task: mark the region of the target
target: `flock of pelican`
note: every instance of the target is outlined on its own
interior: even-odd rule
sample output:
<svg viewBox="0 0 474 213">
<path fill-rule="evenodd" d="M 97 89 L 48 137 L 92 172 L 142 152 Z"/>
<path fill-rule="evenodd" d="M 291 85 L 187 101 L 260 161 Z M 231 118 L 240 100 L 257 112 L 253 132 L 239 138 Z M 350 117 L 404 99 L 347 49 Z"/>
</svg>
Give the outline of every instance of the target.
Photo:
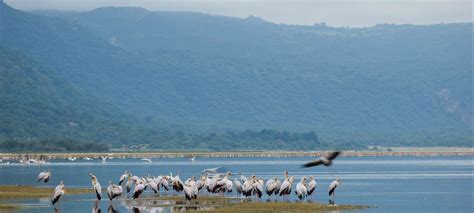
<svg viewBox="0 0 474 213">
<path fill-rule="evenodd" d="M 260 199 L 264 193 L 269 197 L 281 197 L 288 199 L 293 190 L 294 176 L 289 176 L 288 171 L 284 171 L 282 181 L 277 177 L 269 179 L 265 182 L 263 179 L 253 175 L 248 178 L 240 173 L 234 180 L 230 180 L 232 172 L 221 173 L 217 173 L 217 168 L 204 170 L 198 179 L 194 176 L 189 178 L 184 181 L 180 179 L 179 172 L 174 177 L 172 173 L 168 175 L 152 176 L 148 175 L 141 177 L 134 175 L 130 172 L 126 171 L 118 178 L 118 184 L 114 184 L 113 181 L 108 181 L 107 194 L 110 201 L 123 195 L 137 200 L 147 190 L 155 194 L 167 193 L 172 190 L 176 193 L 183 193 L 186 200 L 190 201 L 197 198 L 199 192 L 206 191 L 210 194 L 220 194 L 231 193 L 235 190 L 238 195 L 250 198 Z M 296 185 L 294 191 L 299 200 L 304 200 L 315 193 L 318 184 L 313 176 L 308 177 L 302 177 Z M 341 152 L 333 152 L 316 160 L 303 165 L 303 167 L 309 167 L 322 165 L 327 166 L 331 166 L 333 161 Z M 93 174 L 89 173 L 94 194 L 97 200 L 102 200 L 102 188 L 97 177 Z M 54 206 L 65 193 L 65 189 L 64 182 L 60 180 L 60 184 L 56 186 L 51 201 Z M 335 189 L 340 185 L 340 181 L 337 177 L 328 187 L 328 192 L 330 204 L 334 204 Z M 51 179 L 51 169 L 38 174 L 37 182 L 42 181 L 46 183 Z M 125 192 L 122 188 L 125 187 Z"/>
</svg>

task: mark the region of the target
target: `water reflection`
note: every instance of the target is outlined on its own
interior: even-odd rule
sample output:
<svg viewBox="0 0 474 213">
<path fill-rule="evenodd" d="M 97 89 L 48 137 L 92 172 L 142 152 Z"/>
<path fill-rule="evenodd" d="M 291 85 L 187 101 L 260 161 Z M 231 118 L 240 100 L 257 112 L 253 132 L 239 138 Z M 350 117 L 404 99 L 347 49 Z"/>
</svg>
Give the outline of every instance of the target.
<svg viewBox="0 0 474 213">
<path fill-rule="evenodd" d="M 117 213 L 118 212 L 115 207 L 114 208 L 112 201 L 109 205 L 108 209 L 108 213 Z"/>
<path fill-rule="evenodd" d="M 95 201 L 94 205 L 92 207 L 92 213 L 101 213 L 100 202 L 101 201 Z"/>
</svg>

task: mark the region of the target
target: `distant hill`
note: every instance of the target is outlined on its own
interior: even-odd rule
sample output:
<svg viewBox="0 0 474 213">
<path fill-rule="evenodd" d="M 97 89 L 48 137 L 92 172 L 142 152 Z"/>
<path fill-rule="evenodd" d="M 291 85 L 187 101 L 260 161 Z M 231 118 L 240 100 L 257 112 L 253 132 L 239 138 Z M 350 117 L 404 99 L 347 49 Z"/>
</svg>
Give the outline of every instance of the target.
<svg viewBox="0 0 474 213">
<path fill-rule="evenodd" d="M 5 48 L 0 47 L 0 106 L 0 116 L 1 120 L 0 131 L 0 139 L 25 140 L 37 140 L 47 138 L 61 138 L 66 137 L 80 139 L 93 139 L 99 142 L 116 142 L 126 140 L 122 131 L 126 130 L 127 126 L 117 121 L 127 122 L 126 115 L 114 107 L 101 102 L 97 99 L 86 95 L 66 82 L 57 78 L 51 71 L 18 52 Z"/>
<path fill-rule="evenodd" d="M 72 85 L 115 106 L 132 117 L 145 121 L 154 120 L 186 126 L 193 131 L 198 131 L 261 129 L 265 128 L 295 131 L 316 131 L 322 141 L 339 143 L 378 144 L 397 142 L 404 145 L 443 145 L 470 144 L 472 125 L 472 24 L 447 24 L 420 26 L 406 25 L 379 25 L 368 28 L 334 28 L 323 25 L 299 26 L 274 24 L 254 16 L 244 19 L 183 12 L 154 12 L 139 8 L 102 8 L 82 13 L 34 12 L 40 14 L 59 17 L 47 17 L 25 13 L 3 5 L 0 10 L 0 44 L 25 53 L 50 68 L 61 78 L 70 81 Z"/>
</svg>

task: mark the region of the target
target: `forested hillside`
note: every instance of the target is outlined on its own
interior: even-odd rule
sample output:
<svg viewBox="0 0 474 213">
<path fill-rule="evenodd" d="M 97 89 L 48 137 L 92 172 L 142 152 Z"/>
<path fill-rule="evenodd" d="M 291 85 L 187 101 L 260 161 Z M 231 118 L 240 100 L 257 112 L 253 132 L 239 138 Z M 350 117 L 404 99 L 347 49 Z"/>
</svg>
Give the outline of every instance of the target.
<svg viewBox="0 0 474 213">
<path fill-rule="evenodd" d="M 37 15 L 16 10 L 0 2 L 0 42 L 5 60 L 0 61 L 10 75 L 1 79 L 11 82 L 27 82 L 23 84 L 6 84 L 11 90 L 24 92 L 2 92 L 2 97 L 15 105 L 3 108 L 2 123 L 8 123 L 9 138 L 30 139 L 53 136 L 73 139 L 99 141 L 117 146 L 124 144 L 148 144 L 159 149 L 176 149 L 198 147 L 205 149 L 249 149 L 270 149 L 276 144 L 287 144 L 282 149 L 328 148 L 342 145 L 346 147 L 377 144 L 406 145 L 460 145 L 469 146 L 472 142 L 472 23 L 418 26 L 410 25 L 379 25 L 368 28 L 334 28 L 321 24 L 302 26 L 274 24 L 256 17 L 243 19 L 184 12 L 154 12 L 139 8 L 101 8 L 87 12 L 68 12 L 34 11 Z M 279 137 L 248 137 L 245 132 L 266 132 L 261 129 L 276 129 L 275 134 Z M 286 138 L 285 134 L 307 134 L 302 132 L 317 132 L 317 142 L 296 137 Z M 51 118 L 49 129 L 32 128 Z M 31 103 L 38 100 L 45 100 L 36 109 Z M 85 131 L 75 133 L 76 124 Z M 302 141 L 303 147 L 294 147 Z"/>
</svg>

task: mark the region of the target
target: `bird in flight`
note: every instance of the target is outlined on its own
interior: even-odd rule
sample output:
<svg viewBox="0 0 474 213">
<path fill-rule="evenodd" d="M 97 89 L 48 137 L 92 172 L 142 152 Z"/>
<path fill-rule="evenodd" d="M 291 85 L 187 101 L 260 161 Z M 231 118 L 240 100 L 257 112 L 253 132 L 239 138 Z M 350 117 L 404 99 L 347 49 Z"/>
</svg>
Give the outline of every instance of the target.
<svg viewBox="0 0 474 213">
<path fill-rule="evenodd" d="M 326 166 L 330 166 L 332 165 L 332 161 L 340 155 L 341 151 L 334 151 L 336 152 L 331 152 L 326 155 L 327 156 L 322 156 L 319 158 L 313 161 L 307 163 L 303 165 L 304 168 L 317 166 L 322 165 Z"/>
</svg>

